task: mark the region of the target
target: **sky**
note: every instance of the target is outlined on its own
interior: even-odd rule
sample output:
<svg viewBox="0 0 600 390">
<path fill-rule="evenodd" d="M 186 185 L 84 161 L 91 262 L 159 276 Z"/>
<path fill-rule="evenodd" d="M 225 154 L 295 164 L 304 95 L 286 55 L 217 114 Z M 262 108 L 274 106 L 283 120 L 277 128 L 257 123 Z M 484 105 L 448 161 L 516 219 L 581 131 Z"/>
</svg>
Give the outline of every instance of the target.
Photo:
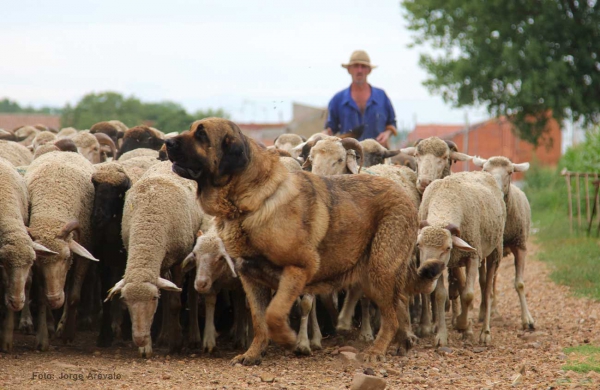
<svg viewBox="0 0 600 390">
<path fill-rule="evenodd" d="M 392 101 L 400 128 L 412 128 L 414 124 L 439 123 L 447 124 L 472 123 L 489 118 L 485 109 L 454 109 L 437 96 L 432 96 L 422 84 L 428 75 L 418 65 L 419 54 L 428 50 L 424 47 L 408 48 L 412 38 L 398 0 L 257 1 L 225 0 L 113 1 L 57 0 L 51 2 L 20 0 L 3 4 L 0 28 L 0 98 L 7 97 L 23 105 L 63 107 L 66 103 L 76 104 L 86 93 L 113 91 L 149 102 L 168 100 L 180 103 L 190 112 L 200 109 L 224 108 L 236 122 L 275 122 L 292 120 L 292 101 L 324 108 L 335 93 L 349 86 L 351 77 L 340 64 L 347 63 L 353 50 L 366 49 L 376 67 L 368 78 L 372 85 L 384 89 Z"/>
</svg>

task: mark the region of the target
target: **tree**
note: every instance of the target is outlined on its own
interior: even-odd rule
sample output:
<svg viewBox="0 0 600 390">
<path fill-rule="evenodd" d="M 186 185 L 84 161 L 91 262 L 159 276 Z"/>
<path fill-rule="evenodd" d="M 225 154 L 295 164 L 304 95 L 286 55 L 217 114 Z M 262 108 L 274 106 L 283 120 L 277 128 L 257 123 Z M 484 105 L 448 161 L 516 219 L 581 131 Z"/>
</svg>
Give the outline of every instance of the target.
<svg viewBox="0 0 600 390">
<path fill-rule="evenodd" d="M 21 107 L 18 103 L 7 98 L 3 98 L 5 99 L 0 100 L 0 113 L 34 113 L 54 115 L 61 113 L 61 109 L 53 107 L 44 106 L 38 109 L 36 109 L 30 106 L 26 107 Z"/>
<path fill-rule="evenodd" d="M 438 50 L 436 55 L 422 54 L 419 63 L 430 75 L 424 84 L 431 92 L 441 94 L 444 100 L 456 106 L 484 105 L 493 116 L 506 115 L 512 119 L 515 130 L 521 138 L 535 144 L 544 130 L 546 118 L 550 112 L 560 123 L 564 118 L 582 121 L 587 124 L 600 122 L 600 1 L 594 0 L 404 0 L 402 4 L 410 29 L 416 32 L 412 46 L 428 43 Z"/>
</svg>

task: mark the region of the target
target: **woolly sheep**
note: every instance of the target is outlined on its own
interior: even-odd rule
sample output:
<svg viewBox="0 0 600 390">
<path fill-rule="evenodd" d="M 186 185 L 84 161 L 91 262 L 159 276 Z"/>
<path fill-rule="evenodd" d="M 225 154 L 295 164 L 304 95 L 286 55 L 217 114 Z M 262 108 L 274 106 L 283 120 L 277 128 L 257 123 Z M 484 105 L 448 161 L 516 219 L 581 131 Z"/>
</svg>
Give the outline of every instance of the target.
<svg viewBox="0 0 600 390">
<path fill-rule="evenodd" d="M 0 307 L 6 306 L 7 310 L 5 314 L 4 323 L 0 325 L 0 351 L 10 351 L 12 347 L 14 319 L 14 312 L 22 310 L 26 302 L 25 287 L 29 272 L 34 262 L 37 253 L 44 254 L 57 254 L 40 244 L 33 242 L 27 231 L 26 226 L 29 222 L 29 199 L 24 179 L 10 162 L 0 157 L 0 211 L 0 259 L 1 271 L 0 285 L 3 285 L 4 295 L 0 297 Z"/>
<path fill-rule="evenodd" d="M 139 157 L 144 156 L 151 156 L 157 159 L 158 159 L 160 153 L 156 150 L 147 148 L 139 148 L 123 153 L 118 159 L 118 161 L 123 162 L 131 158 Z"/>
<path fill-rule="evenodd" d="M 17 141 L 22 145 L 28 147 L 31 145 L 33 140 L 36 136 L 41 130 L 40 130 L 33 126 L 22 126 L 14 131 Z"/>
<path fill-rule="evenodd" d="M 71 138 L 78 134 L 78 130 L 72 127 L 65 127 L 67 128 L 62 128 L 57 134 L 57 139 Z"/>
<path fill-rule="evenodd" d="M 90 134 L 92 133 L 82 131 L 75 135 L 72 139 L 76 146 L 79 153 L 81 154 L 93 164 L 97 164 L 106 161 L 106 156 L 101 149 L 101 145 L 105 145 L 109 147 L 114 155 L 116 155 L 116 148 L 114 143 L 110 137 L 103 133 Z"/>
<path fill-rule="evenodd" d="M 10 141 L 0 140 L 0 157 L 5 159 L 9 161 L 12 165 L 17 166 L 26 166 L 30 164 L 33 160 L 33 156 L 31 152 L 27 147 L 20 144 L 16 142 Z"/>
<path fill-rule="evenodd" d="M 506 210 L 502 194 L 495 181 L 489 174 L 481 172 L 460 172 L 434 181 L 425 190 L 419 212 L 421 227 L 418 235 L 417 244 L 419 248 L 421 262 L 433 259 L 441 260 L 450 268 L 467 265 L 467 283 L 461 294 L 462 313 L 457 318 L 456 328 L 464 332 L 464 337 L 470 337 L 473 332 L 468 317 L 469 307 L 473 299 L 475 279 L 481 262 L 486 259 L 487 274 L 493 276 L 498 262 L 502 255 L 502 240 L 506 216 Z M 445 305 L 447 294 L 442 277 L 435 288 L 437 332 L 434 344 L 441 346 L 447 345 L 447 331 L 445 321 Z M 479 341 L 486 345 L 491 342 L 490 325 L 491 301 L 491 291 L 492 283 L 488 283 L 485 289 L 486 305 L 486 314 Z"/>
<path fill-rule="evenodd" d="M 122 146 L 117 154 L 117 160 L 125 153 L 140 148 L 147 148 L 157 150 L 159 150 L 164 143 L 164 134 L 158 130 L 147 126 L 136 126 L 127 130 L 122 140 L 123 140 Z"/>
<path fill-rule="evenodd" d="M 527 306 L 523 276 L 527 251 L 527 243 L 529 235 L 531 222 L 531 212 L 529 203 L 525 194 L 517 187 L 511 183 L 511 177 L 514 172 L 526 172 L 529 168 L 529 163 L 514 164 L 507 157 L 497 156 L 488 159 L 474 158 L 473 163 L 492 175 L 503 193 L 507 211 L 506 221 L 503 239 L 503 243 L 505 254 L 509 251 L 513 253 L 515 260 L 515 288 L 520 300 L 522 324 L 524 329 L 534 329 L 534 320 L 529 311 Z M 494 277 L 494 296 L 495 294 L 495 283 L 496 279 Z"/>
<path fill-rule="evenodd" d="M 420 140 L 412 147 L 401 149 L 401 152 L 409 155 L 415 157 L 418 169 L 417 188 L 421 194 L 429 184 L 435 180 L 443 178 L 449 175 L 452 163 L 456 161 L 468 161 L 472 159 L 471 156 L 458 152 L 457 146 L 453 142 L 443 140 L 437 137 L 432 137 L 422 140 Z"/>
<path fill-rule="evenodd" d="M 74 283 L 69 290 L 69 299 L 64 311 L 63 320 L 59 328 L 64 330 L 63 335 L 66 339 L 72 338 L 75 331 L 76 308 L 80 298 L 79 294 L 90 260 L 98 261 L 87 250 L 91 245 L 90 222 L 91 213 L 94 197 L 94 190 L 91 180 L 94 169 L 91 163 L 82 156 L 75 153 L 50 152 L 33 161 L 24 175 L 30 197 L 30 218 L 29 231 L 35 242 L 42 244 L 58 254 L 39 257 L 36 262 L 44 278 L 43 286 L 47 301 L 51 308 L 56 309 L 62 306 L 65 300 L 64 293 L 65 282 L 72 260 L 72 255 L 76 254 Z M 38 330 L 38 345 L 43 351 L 48 349 L 48 335 L 45 323 L 46 315 L 40 312 Z"/>
<path fill-rule="evenodd" d="M 291 133 L 287 133 L 279 136 L 274 140 L 274 148 L 286 151 L 294 158 L 298 158 L 301 150 L 293 149 L 302 143 L 306 141 L 306 139 L 296 134 Z"/>
<path fill-rule="evenodd" d="M 111 138 L 116 147 L 119 143 L 119 142 L 123 137 L 127 128 L 122 122 L 118 121 L 109 121 L 105 122 L 99 122 L 93 125 L 90 129 L 90 134 L 96 134 L 101 133 L 106 135 Z M 110 156 L 116 159 L 116 156 L 112 155 Z"/>
<path fill-rule="evenodd" d="M 173 174 L 170 162 L 161 162 L 150 168 L 142 178 L 127 192 L 122 224 L 122 232 L 123 242 L 128 253 L 127 264 L 124 277 L 111 290 L 107 299 L 120 292 L 129 310 L 132 321 L 133 338 L 142 356 L 152 356 L 152 345 L 150 331 L 153 316 L 157 308 L 160 289 L 176 292 L 182 291 L 177 284 L 162 278 L 160 272 L 165 272 L 185 258 L 193 247 L 196 233 L 201 227 L 203 213 L 196 199 L 197 184 Z M 172 306 L 170 310 L 173 319 L 170 329 L 170 349 L 175 350 L 181 347 L 181 329 L 178 318 L 179 294 L 169 301 Z M 174 279 L 182 276 L 174 274 Z"/>
<path fill-rule="evenodd" d="M 37 134 L 33 140 L 31 145 L 33 153 L 41 146 L 49 143 L 53 143 L 57 138 L 56 134 L 49 131 L 42 131 Z"/>
</svg>

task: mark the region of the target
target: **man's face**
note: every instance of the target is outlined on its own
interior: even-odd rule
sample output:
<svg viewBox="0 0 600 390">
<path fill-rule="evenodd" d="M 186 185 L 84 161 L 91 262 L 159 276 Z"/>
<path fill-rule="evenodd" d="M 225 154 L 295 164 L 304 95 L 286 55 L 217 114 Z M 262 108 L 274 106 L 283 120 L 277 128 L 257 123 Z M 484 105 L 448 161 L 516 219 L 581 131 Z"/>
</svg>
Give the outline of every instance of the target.
<svg viewBox="0 0 600 390">
<path fill-rule="evenodd" d="M 359 84 L 366 83 L 367 77 L 370 73 L 372 69 L 368 66 L 363 64 L 353 64 L 348 67 L 348 72 L 352 77 L 352 82 Z"/>
</svg>

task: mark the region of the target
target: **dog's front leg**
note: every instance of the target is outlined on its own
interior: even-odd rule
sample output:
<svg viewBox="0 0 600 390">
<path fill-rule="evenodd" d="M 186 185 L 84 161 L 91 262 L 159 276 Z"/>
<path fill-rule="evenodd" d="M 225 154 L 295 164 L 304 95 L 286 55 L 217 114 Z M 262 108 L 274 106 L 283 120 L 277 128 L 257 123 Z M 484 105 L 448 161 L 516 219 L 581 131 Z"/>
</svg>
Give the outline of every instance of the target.
<svg viewBox="0 0 600 390">
<path fill-rule="evenodd" d="M 291 308 L 294 303 L 303 291 L 309 276 L 306 269 L 295 266 L 286 266 L 283 269 L 278 289 L 266 312 L 266 320 L 269 332 L 269 336 L 273 341 L 287 349 L 291 349 L 295 347 L 296 343 L 296 334 L 290 327 L 288 323 L 288 319 Z"/>
<path fill-rule="evenodd" d="M 238 363 L 245 365 L 257 365 L 261 363 L 264 354 L 268 345 L 268 336 L 267 327 L 265 319 L 266 315 L 266 309 L 269 302 L 270 294 L 270 288 L 263 286 L 242 273 L 240 276 L 250 307 L 251 312 L 254 335 L 253 341 L 248 349 L 244 354 L 234 357 L 231 362 L 232 366 Z"/>
</svg>

